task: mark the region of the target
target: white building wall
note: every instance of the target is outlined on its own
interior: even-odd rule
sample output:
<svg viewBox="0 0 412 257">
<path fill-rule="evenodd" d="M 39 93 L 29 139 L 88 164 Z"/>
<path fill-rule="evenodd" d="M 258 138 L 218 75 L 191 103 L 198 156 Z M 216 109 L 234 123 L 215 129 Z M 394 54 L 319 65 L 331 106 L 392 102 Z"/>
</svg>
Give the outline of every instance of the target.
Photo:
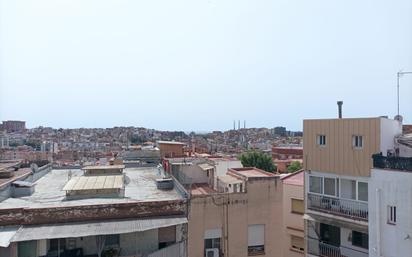
<svg viewBox="0 0 412 257">
<path fill-rule="evenodd" d="M 388 150 L 394 150 L 395 146 L 395 142 L 394 137 L 399 135 L 402 134 L 402 125 L 399 121 L 383 118 L 381 119 L 380 128 L 381 128 L 380 139 L 381 143 L 380 144 L 380 149 L 383 155 L 386 156 Z"/>
<path fill-rule="evenodd" d="M 412 212 L 412 172 L 408 172 L 377 169 L 372 169 L 371 177 L 369 185 L 369 257 L 401 257 L 412 256 L 412 220 L 411 216 Z M 387 223 L 388 216 L 387 211 L 388 205 L 396 206 L 397 215 L 397 225 L 392 225 Z M 378 256 L 379 249 L 381 254 Z M 377 189 L 379 193 L 376 193 Z"/>
</svg>

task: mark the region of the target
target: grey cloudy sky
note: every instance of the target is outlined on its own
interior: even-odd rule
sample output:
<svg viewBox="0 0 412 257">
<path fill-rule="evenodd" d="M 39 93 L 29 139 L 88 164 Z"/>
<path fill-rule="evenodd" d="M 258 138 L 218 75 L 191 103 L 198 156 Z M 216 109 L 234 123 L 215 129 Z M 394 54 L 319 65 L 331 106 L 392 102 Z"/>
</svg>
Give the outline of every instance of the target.
<svg viewBox="0 0 412 257">
<path fill-rule="evenodd" d="M 0 119 L 26 119 L 29 127 L 41 125 L 57 127 L 107 127 L 129 125 L 172 130 L 200 130 L 231 129 L 234 119 L 247 120 L 247 125 L 257 127 L 283 125 L 291 129 L 301 129 L 302 119 L 336 117 L 336 100 L 344 100 L 344 115 L 354 117 L 388 115 L 392 117 L 396 114 L 396 73 L 399 69 L 412 70 L 412 0 L 136 0 L 50 0 L 16 1 L 0 0 Z M 401 111 L 407 122 L 412 123 L 412 76 L 405 76 L 401 82 Z"/>
</svg>

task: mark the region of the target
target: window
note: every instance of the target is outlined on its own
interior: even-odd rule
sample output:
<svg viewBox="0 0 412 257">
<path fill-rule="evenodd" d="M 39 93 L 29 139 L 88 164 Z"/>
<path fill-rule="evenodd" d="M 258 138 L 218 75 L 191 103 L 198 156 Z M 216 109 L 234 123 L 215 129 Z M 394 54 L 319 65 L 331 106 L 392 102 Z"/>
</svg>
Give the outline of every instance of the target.
<svg viewBox="0 0 412 257">
<path fill-rule="evenodd" d="M 355 180 L 341 179 L 341 197 L 347 199 L 351 199 L 356 200 L 356 182 Z"/>
<path fill-rule="evenodd" d="M 214 228 L 216 229 L 211 229 L 205 230 L 204 235 L 204 257 L 208 257 L 212 254 L 213 250 L 211 249 L 217 249 L 218 252 L 220 257 L 221 248 L 221 244 L 222 230 L 221 228 Z"/>
<path fill-rule="evenodd" d="M 317 137 L 317 141 L 318 145 L 323 146 L 327 145 L 326 144 L 326 135 L 318 135 Z"/>
<path fill-rule="evenodd" d="M 322 177 L 310 176 L 309 179 L 309 191 L 313 193 L 317 193 L 322 194 L 323 184 Z"/>
<path fill-rule="evenodd" d="M 356 148 L 362 148 L 363 146 L 363 137 L 359 135 L 354 135 L 352 138 L 353 147 Z"/>
<path fill-rule="evenodd" d="M 291 205 L 292 213 L 300 214 L 304 214 L 304 201 L 299 199 L 293 199 L 292 197 L 291 201 Z"/>
<path fill-rule="evenodd" d="M 368 249 L 368 234 L 363 233 L 355 231 L 352 231 L 352 245 L 355 246 L 360 247 L 366 249 Z"/>
<path fill-rule="evenodd" d="M 248 255 L 257 255 L 264 254 L 265 252 L 265 248 L 264 244 L 265 238 L 265 225 L 261 224 L 257 224 L 253 225 L 249 225 L 248 228 Z"/>
<path fill-rule="evenodd" d="M 397 220 L 396 213 L 396 206 L 388 206 L 388 219 L 387 223 L 390 224 L 395 225 Z"/>
<path fill-rule="evenodd" d="M 368 183 L 364 182 L 358 182 L 358 200 L 364 201 L 368 201 Z"/>
<path fill-rule="evenodd" d="M 337 193 L 337 186 L 336 179 L 334 178 L 326 178 L 325 176 L 324 181 L 324 194 L 326 195 L 335 196 L 339 195 Z"/>
<path fill-rule="evenodd" d="M 291 235 L 291 249 L 296 250 L 302 252 L 304 251 L 304 239 L 303 237 L 299 237 L 297 236 Z"/>
</svg>

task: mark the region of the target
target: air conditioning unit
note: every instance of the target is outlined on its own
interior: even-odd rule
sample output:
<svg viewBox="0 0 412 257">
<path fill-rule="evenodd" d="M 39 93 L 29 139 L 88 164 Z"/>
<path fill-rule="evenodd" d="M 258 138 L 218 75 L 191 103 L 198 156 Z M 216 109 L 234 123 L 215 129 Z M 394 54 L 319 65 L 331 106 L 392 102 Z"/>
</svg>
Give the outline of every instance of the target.
<svg viewBox="0 0 412 257">
<path fill-rule="evenodd" d="M 206 249 L 206 257 L 219 257 L 219 249 L 217 248 L 208 248 L 210 249 Z"/>
</svg>

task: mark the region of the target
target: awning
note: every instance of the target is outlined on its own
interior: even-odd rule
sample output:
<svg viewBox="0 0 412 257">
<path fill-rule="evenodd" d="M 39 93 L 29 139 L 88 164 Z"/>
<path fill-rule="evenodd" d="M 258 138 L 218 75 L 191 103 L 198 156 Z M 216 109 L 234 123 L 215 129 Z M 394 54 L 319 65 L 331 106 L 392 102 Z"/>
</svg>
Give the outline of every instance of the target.
<svg viewBox="0 0 412 257">
<path fill-rule="evenodd" d="M 127 220 L 114 220 L 99 222 L 68 223 L 48 225 L 24 226 L 20 228 L 11 241 L 14 242 L 34 240 L 48 239 L 65 238 L 82 237 L 100 235 L 120 234 L 145 231 L 153 229 L 177 225 L 187 223 L 187 218 L 183 217 L 181 218 L 165 218 L 149 219 Z"/>
<path fill-rule="evenodd" d="M 368 225 L 366 222 L 356 221 L 354 220 L 350 221 L 346 221 L 336 218 L 330 218 L 323 216 L 310 213 L 310 214 L 306 213 L 305 215 L 304 213 L 303 219 L 308 220 L 306 221 L 313 222 L 322 223 L 339 227 L 342 227 L 357 231 L 364 233 L 368 233 Z"/>
<path fill-rule="evenodd" d="M 19 228 L 18 226 L 11 226 L 7 227 L 0 227 L 0 247 L 8 247 L 14 235 L 15 235 Z"/>
<path fill-rule="evenodd" d="M 202 163 L 204 164 L 198 164 L 198 165 L 202 170 L 206 171 L 211 169 L 215 169 L 213 168 L 215 167 L 207 163 Z"/>
</svg>

